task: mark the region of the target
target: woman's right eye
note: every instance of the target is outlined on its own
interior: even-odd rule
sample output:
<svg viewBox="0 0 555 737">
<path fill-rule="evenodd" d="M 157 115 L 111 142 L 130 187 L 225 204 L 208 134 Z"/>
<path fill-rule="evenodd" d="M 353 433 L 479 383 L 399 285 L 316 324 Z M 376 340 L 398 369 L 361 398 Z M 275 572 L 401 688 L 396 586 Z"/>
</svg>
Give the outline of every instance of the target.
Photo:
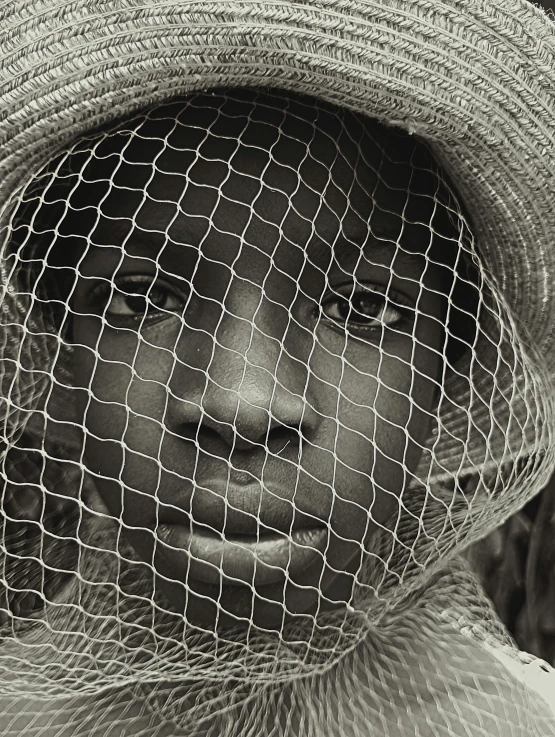
<svg viewBox="0 0 555 737">
<path fill-rule="evenodd" d="M 169 313 L 179 313 L 183 310 L 185 303 L 184 298 L 167 286 L 160 282 L 154 282 L 150 279 L 121 279 L 101 286 L 93 295 L 104 315 L 118 318 L 147 319 L 160 316 Z"/>
</svg>

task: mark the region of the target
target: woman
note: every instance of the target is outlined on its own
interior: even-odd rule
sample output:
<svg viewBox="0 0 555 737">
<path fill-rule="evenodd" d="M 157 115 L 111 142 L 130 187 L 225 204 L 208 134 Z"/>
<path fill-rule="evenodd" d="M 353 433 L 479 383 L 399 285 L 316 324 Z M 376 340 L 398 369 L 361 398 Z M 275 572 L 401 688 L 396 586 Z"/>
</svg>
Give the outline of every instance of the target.
<svg viewBox="0 0 555 737">
<path fill-rule="evenodd" d="M 551 349 L 549 219 L 537 204 L 551 176 L 538 110 L 554 106 L 537 73 L 544 57 L 521 41 L 499 51 L 498 24 L 516 22 L 552 49 L 552 28 L 527 2 L 509 17 L 502 2 L 489 9 L 452 1 L 445 9 L 378 7 L 279 7 L 111 3 L 95 9 L 41 4 L 42 16 L 15 6 L 10 18 L 14 56 L 5 66 L 4 267 L 6 480 L 4 533 L 6 597 L 2 650 L 2 734 L 117 734 L 542 735 L 555 733 L 548 702 L 551 673 L 531 684 L 541 667 L 521 663 L 478 586 L 454 555 L 538 492 L 551 470 L 553 391 L 543 362 Z M 474 77 L 490 78 L 496 56 L 520 71 L 500 92 Z M 20 79 L 18 100 L 9 107 L 23 58 L 36 87 L 28 108 Z M 37 59 L 28 49 L 46 37 L 53 56 Z M 66 24 L 80 41 L 78 53 L 58 30 Z M 454 63 L 465 80 L 456 86 L 449 76 Z M 430 27 L 439 46 L 429 49 Z"/>
</svg>

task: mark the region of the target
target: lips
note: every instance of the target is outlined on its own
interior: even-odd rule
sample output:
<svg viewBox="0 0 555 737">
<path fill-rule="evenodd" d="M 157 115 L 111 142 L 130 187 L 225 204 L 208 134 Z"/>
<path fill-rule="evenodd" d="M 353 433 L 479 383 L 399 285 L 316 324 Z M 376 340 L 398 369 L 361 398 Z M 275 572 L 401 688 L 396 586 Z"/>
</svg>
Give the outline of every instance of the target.
<svg viewBox="0 0 555 737">
<path fill-rule="evenodd" d="M 264 585 L 284 581 L 287 572 L 292 578 L 313 566 L 321 565 L 328 540 L 328 530 L 322 519 L 299 511 L 289 497 L 295 494 L 274 485 L 263 485 L 259 483 L 233 484 L 228 481 L 214 480 L 195 487 L 188 509 L 165 503 L 160 508 L 156 533 L 164 548 L 163 555 L 179 579 L 181 570 L 187 570 L 186 575 L 207 583 L 216 584 L 223 578 L 230 584 Z"/>
<path fill-rule="evenodd" d="M 301 512 L 298 507 L 289 497 L 295 498 L 294 493 L 272 484 L 251 483 L 247 484 L 236 484 L 219 480 L 214 480 L 196 486 L 192 494 L 188 495 L 189 501 L 186 509 L 179 504 L 162 503 L 158 517 L 158 524 L 174 524 L 190 527 L 191 522 L 227 536 L 234 535 L 258 537 L 276 533 L 289 534 L 300 530 L 321 527 L 325 524 L 321 517 Z"/>
<path fill-rule="evenodd" d="M 274 584 L 285 580 L 286 574 L 293 579 L 310 568 L 322 565 L 329 535 L 325 527 L 297 530 L 288 535 L 277 533 L 257 537 L 237 535 L 222 536 L 201 526 L 172 524 L 163 524 L 158 527 L 158 537 L 167 547 L 164 555 L 178 573 L 181 568 L 187 571 L 186 575 L 205 583 L 218 584 L 223 577 L 226 583 L 231 585 L 250 584 L 256 586 Z"/>
</svg>

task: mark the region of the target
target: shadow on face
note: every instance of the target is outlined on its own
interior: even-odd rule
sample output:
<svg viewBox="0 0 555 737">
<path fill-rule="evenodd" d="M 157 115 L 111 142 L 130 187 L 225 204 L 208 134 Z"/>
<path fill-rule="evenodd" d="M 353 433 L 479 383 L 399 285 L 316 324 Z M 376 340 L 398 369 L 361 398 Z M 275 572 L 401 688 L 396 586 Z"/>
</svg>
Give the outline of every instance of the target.
<svg viewBox="0 0 555 737">
<path fill-rule="evenodd" d="M 404 135 L 324 104 L 273 94 L 239 91 L 227 95 L 211 94 L 165 105 L 104 135 L 93 151 L 73 157 L 81 172 L 49 259 L 70 277 L 65 287 L 72 314 L 71 339 L 74 345 L 74 394 L 84 432 L 84 459 L 111 514 L 122 520 L 125 535 L 141 559 L 152 564 L 156 590 L 194 623 L 213 628 L 241 621 L 276 630 L 286 620 L 345 606 L 378 530 L 391 527 L 400 512 L 400 499 L 429 434 L 445 356 L 447 295 L 452 293 L 459 250 L 459 229 L 448 207 L 444 186 L 427 150 Z M 69 268 L 56 258 L 67 245 L 78 256 Z"/>
</svg>

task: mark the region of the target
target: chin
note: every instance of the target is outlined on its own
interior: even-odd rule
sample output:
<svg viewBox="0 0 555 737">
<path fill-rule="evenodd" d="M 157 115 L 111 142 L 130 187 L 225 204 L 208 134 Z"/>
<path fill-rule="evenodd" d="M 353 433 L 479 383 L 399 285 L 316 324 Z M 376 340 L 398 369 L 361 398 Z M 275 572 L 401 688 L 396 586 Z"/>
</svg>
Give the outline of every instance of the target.
<svg viewBox="0 0 555 737">
<path fill-rule="evenodd" d="M 305 628 L 308 634 L 313 632 L 314 625 L 330 611 L 341 612 L 346 610 L 347 592 L 352 586 L 352 578 L 339 575 L 334 580 L 333 593 L 318 589 L 314 586 L 299 586 L 288 580 L 257 587 L 244 583 L 230 585 L 223 582 L 219 585 L 211 584 L 188 577 L 186 586 L 182 583 L 157 576 L 156 590 L 161 592 L 173 611 L 183 615 L 191 625 L 208 631 L 221 633 L 227 630 L 245 629 L 253 626 L 262 630 L 283 633 L 288 629 L 294 630 L 297 638 Z"/>
</svg>

